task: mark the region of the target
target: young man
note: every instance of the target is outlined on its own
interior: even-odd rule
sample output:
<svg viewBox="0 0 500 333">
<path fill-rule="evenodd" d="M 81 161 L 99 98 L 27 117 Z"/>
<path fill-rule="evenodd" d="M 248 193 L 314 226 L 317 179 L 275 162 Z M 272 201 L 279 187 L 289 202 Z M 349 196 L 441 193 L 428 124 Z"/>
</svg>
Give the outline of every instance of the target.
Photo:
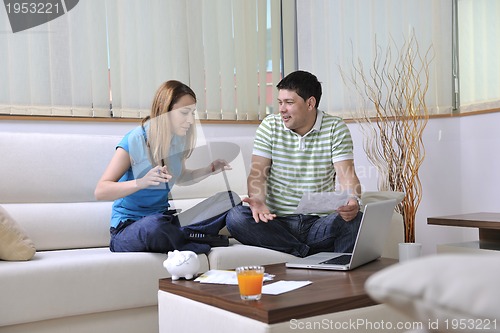
<svg viewBox="0 0 500 333">
<path fill-rule="evenodd" d="M 287 76 L 277 85 L 278 91 L 279 114 L 270 115 L 263 120 L 257 131 L 254 143 L 251 169 L 248 179 L 248 198 L 242 200 L 249 205 L 235 207 L 229 213 L 226 220 L 228 229 L 235 238 L 243 244 L 259 246 L 292 254 L 301 257 L 323 251 L 336 252 L 352 252 L 361 219 L 359 209 L 360 183 L 354 168 L 352 139 L 348 128 L 341 118 L 327 114 L 317 109 L 322 93 L 321 84 L 313 74 L 302 71 L 296 71 Z M 308 215 L 299 215 L 293 214 L 304 192 L 330 192 L 335 191 L 347 191 L 352 195 L 346 205 L 329 215 L 314 214 Z"/>
</svg>

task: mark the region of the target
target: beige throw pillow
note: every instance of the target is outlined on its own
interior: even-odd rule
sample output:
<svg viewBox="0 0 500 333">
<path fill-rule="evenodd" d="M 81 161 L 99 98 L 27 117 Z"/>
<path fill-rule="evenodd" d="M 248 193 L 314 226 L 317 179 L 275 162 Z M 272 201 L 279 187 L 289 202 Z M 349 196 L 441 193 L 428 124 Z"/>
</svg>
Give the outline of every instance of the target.
<svg viewBox="0 0 500 333">
<path fill-rule="evenodd" d="M 497 284 L 500 276 L 499 254 L 439 254 L 424 257 L 391 266 L 372 275 L 365 284 L 365 288 L 370 296 L 379 303 L 384 303 L 425 324 L 424 327 L 441 332 L 499 332 L 500 314 L 500 289 Z"/>
<path fill-rule="evenodd" d="M 34 256 L 36 249 L 31 239 L 27 236 L 25 232 L 12 218 L 3 207 L 0 206 L 0 260 L 18 261 L 29 260 Z"/>
<path fill-rule="evenodd" d="M 393 199 L 396 199 L 398 205 L 403 199 L 405 194 L 401 192 L 391 191 L 366 191 L 368 192 L 363 192 L 361 198 L 363 204 L 365 205 L 369 203 L 374 202 Z"/>
</svg>

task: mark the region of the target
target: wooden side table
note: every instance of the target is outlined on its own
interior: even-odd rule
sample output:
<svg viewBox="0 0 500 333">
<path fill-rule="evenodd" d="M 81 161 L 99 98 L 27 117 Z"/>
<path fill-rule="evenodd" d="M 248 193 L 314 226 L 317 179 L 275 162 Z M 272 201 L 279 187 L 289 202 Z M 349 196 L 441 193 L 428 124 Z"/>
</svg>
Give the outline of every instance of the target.
<svg viewBox="0 0 500 333">
<path fill-rule="evenodd" d="M 469 242 L 454 244 L 452 245 L 470 249 L 479 249 L 500 251 L 500 213 L 478 212 L 479 213 L 474 213 L 434 217 L 429 217 L 427 221 L 429 225 L 436 225 L 462 227 L 467 227 L 478 228 L 479 232 L 479 240 L 476 242 Z"/>
</svg>

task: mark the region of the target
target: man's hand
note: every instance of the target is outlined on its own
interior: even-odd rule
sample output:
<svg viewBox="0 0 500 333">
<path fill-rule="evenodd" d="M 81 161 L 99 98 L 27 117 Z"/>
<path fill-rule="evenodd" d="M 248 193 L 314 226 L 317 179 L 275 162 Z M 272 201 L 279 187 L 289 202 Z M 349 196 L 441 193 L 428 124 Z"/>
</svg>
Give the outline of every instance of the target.
<svg viewBox="0 0 500 333">
<path fill-rule="evenodd" d="M 347 222 L 351 221 L 356 217 L 358 213 L 360 208 L 358 202 L 355 198 L 350 198 L 348 201 L 347 205 L 342 206 L 337 209 L 337 211 L 342 218 Z"/>
<path fill-rule="evenodd" d="M 267 206 L 266 207 L 265 203 L 258 199 L 254 198 L 245 198 L 241 201 L 248 203 L 252 212 L 253 217 L 256 223 L 258 223 L 261 221 L 266 223 L 272 220 L 276 217 L 276 215 L 271 213 Z"/>
</svg>

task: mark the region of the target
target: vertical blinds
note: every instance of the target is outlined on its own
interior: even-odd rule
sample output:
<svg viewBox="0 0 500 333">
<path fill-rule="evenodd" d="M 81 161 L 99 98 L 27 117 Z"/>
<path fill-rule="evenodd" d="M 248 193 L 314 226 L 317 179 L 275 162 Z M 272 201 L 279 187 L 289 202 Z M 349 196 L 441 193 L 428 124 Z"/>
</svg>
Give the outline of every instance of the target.
<svg viewBox="0 0 500 333">
<path fill-rule="evenodd" d="M 378 61 L 385 61 L 385 49 L 390 45 L 395 57 L 405 41 L 409 40 L 413 32 L 418 42 L 421 54 L 425 54 L 431 45 L 434 56 L 430 69 L 429 89 L 426 97 L 429 111 L 433 113 L 445 113 L 451 111 L 452 85 L 452 72 L 451 61 L 452 57 L 451 32 L 452 9 L 451 1 L 417 0 L 316 0 L 313 7 L 310 0 L 297 0 L 297 11 L 302 19 L 297 20 L 298 38 L 298 64 L 300 68 L 314 72 L 323 84 L 323 96 L 319 107 L 325 111 L 347 117 L 352 115 L 358 101 L 354 100 L 351 93 L 344 83 L 340 71 L 350 73 L 355 65 L 361 64 L 369 78 L 377 50 L 382 53 L 382 58 Z"/>
<path fill-rule="evenodd" d="M 106 36 L 105 3 L 100 1 L 82 1 L 72 11 L 48 23 L 17 33 L 12 33 L 6 11 L 0 9 L 0 113 L 16 115 L 109 116 L 108 76 Z"/>
<path fill-rule="evenodd" d="M 480 110 L 500 108 L 500 49 L 497 44 L 500 39 L 500 2 L 493 0 L 458 0 L 458 9 L 459 57 L 460 99 L 460 110 L 464 112 Z"/>
<path fill-rule="evenodd" d="M 0 10 L 0 28 L 4 33 L 0 34 L 0 75 L 2 79 L 0 93 L 0 114 L 44 115 L 51 116 L 123 117 L 142 118 L 148 113 L 155 90 L 162 82 L 172 79 L 183 81 L 194 89 L 198 98 L 198 114 L 201 119 L 253 120 L 262 118 L 276 107 L 276 93 L 274 88 L 281 77 L 281 0 L 185 0 L 87 0 L 81 2 L 71 11 L 55 20 L 23 32 L 11 33 L 6 13 Z"/>
</svg>

